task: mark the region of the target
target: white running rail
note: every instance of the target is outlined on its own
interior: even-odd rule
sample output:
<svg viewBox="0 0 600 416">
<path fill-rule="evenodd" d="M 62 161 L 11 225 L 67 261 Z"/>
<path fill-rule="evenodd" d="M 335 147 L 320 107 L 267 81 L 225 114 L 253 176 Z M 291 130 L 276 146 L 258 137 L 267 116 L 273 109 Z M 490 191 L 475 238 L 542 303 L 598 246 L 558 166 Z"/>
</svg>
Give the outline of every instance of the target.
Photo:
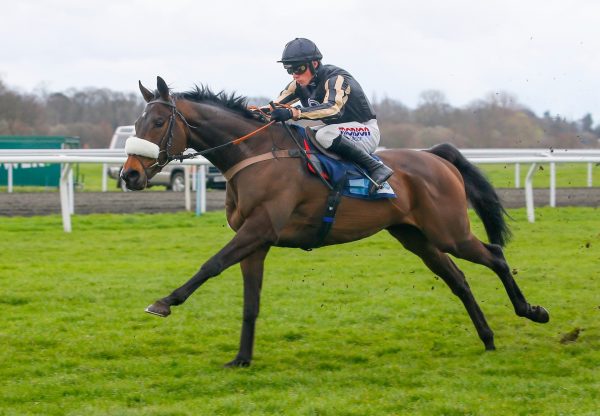
<svg viewBox="0 0 600 416">
<path fill-rule="evenodd" d="M 535 219 L 533 196 L 533 178 L 537 165 L 544 163 L 550 163 L 550 205 L 555 207 L 556 183 L 555 177 L 556 173 L 555 165 L 559 163 L 587 163 L 588 169 L 587 186 L 592 187 L 592 173 L 593 165 L 600 163 L 600 149 L 460 149 L 471 163 L 478 164 L 515 164 L 515 186 L 520 188 L 519 177 L 521 164 L 531 164 L 525 180 L 525 196 L 528 220 L 533 223 Z M 63 227 L 65 232 L 71 232 L 71 215 L 74 211 L 74 202 L 73 181 L 71 164 L 78 163 L 124 164 L 126 157 L 121 149 L 0 149 L 0 162 L 8 172 L 8 192 L 12 192 L 12 165 L 19 163 L 57 163 L 61 165 L 60 190 L 61 209 L 63 220 Z M 196 211 L 198 215 L 206 209 L 206 192 L 205 183 L 206 167 L 211 165 L 209 161 L 202 157 L 184 160 L 182 164 L 187 167 L 193 165 L 200 166 L 195 179 L 196 191 Z M 187 190 L 184 194 L 188 211 L 191 206 L 189 187 L 189 169 L 186 168 L 185 182 Z M 104 181 L 103 190 L 107 189 Z M 170 163 L 180 164 L 174 161 Z"/>
<path fill-rule="evenodd" d="M 8 171 L 8 192 L 12 192 L 12 170 L 13 164 L 26 163 L 55 163 L 61 165 L 61 172 L 59 184 L 61 208 L 64 232 L 72 232 L 71 216 L 74 212 L 74 184 L 71 166 L 77 163 L 97 163 L 122 165 L 126 161 L 127 157 L 123 155 L 123 149 L 117 150 L 118 154 L 112 151 L 88 151 L 84 149 L 0 149 L 0 162 Z M 206 211 L 206 193 L 205 172 L 206 166 L 212 165 L 208 160 L 202 157 L 187 159 L 182 162 L 174 161 L 170 163 L 184 165 L 185 177 L 185 189 L 184 196 L 186 209 L 191 211 L 191 197 L 189 189 L 190 170 L 189 166 L 198 166 L 197 175 L 195 182 L 196 188 L 196 215 Z"/>
</svg>

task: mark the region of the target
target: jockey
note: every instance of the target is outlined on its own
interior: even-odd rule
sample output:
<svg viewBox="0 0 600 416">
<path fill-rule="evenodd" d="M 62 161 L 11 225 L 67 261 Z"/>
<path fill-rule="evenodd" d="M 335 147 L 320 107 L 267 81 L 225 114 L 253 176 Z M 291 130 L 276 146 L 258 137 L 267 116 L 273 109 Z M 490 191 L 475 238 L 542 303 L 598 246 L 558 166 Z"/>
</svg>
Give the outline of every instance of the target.
<svg viewBox="0 0 600 416">
<path fill-rule="evenodd" d="M 281 121 L 305 119 L 310 120 L 320 120 L 325 125 L 316 127 L 316 140 L 326 149 L 364 168 L 375 183 L 370 186 L 369 193 L 374 194 L 393 173 L 391 169 L 370 155 L 379 144 L 380 134 L 374 110 L 358 82 L 346 71 L 337 66 L 321 64 L 322 54 L 313 42 L 304 38 L 296 38 L 286 44 L 280 61 L 293 79 L 273 103 L 290 104 L 300 101 L 303 107 L 276 108 L 271 111 L 271 120 Z"/>
</svg>

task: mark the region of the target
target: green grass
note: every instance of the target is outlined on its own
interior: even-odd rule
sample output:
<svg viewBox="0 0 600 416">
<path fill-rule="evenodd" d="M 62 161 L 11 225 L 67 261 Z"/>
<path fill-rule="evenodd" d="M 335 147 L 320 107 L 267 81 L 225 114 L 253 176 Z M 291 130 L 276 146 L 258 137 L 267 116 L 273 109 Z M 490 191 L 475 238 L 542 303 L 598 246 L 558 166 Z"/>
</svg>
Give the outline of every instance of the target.
<svg viewBox="0 0 600 416">
<path fill-rule="evenodd" d="M 82 185 L 81 189 L 85 192 L 98 192 L 102 190 L 102 174 L 103 164 L 79 164 L 79 179 Z M 107 190 L 110 191 L 122 192 L 120 188 L 116 184 L 117 181 L 109 177 L 107 179 Z M 164 191 L 164 186 L 160 188 Z"/>
<path fill-rule="evenodd" d="M 587 163 L 567 163 L 563 164 L 556 164 L 556 187 L 586 187 L 587 183 L 588 167 Z M 515 164 L 503 164 L 493 165 L 485 164 L 478 167 L 486 174 L 495 187 L 502 188 L 514 188 L 515 184 Z M 539 164 L 533 177 L 533 186 L 536 188 L 550 188 L 550 168 L 549 164 Z M 600 164 L 594 164 L 592 167 L 592 182 L 596 187 L 600 182 Z M 527 174 L 531 164 L 521 164 L 520 171 L 520 186 L 524 187 Z"/>
<path fill-rule="evenodd" d="M 242 306 L 240 267 L 233 267 L 200 288 L 185 304 L 175 308 L 167 320 L 142 313 L 148 304 L 185 282 L 208 257 L 232 237 L 221 211 L 198 217 L 188 214 L 75 216 L 73 234 L 62 233 L 60 216 L 0 219 L 0 415 L 531 415 L 597 415 L 600 398 L 600 301 L 598 295 L 600 276 L 600 216 L 597 209 L 586 208 L 537 209 L 536 224 L 527 223 L 524 210 L 511 210 L 514 239 L 505 251 L 517 280 L 531 303 L 544 305 L 551 313 L 551 322 L 542 326 L 515 316 L 500 281 L 487 269 L 458 260 L 496 336 L 497 352 L 485 352 L 463 307 L 444 284 L 384 232 L 356 243 L 308 251 L 274 248 L 268 258 L 253 366 L 247 369 L 223 369 L 222 364 L 233 358 L 237 350 Z M 584 328 L 576 342 L 561 345 L 560 336 L 576 327 Z M 474 223 L 478 234 L 482 236 L 480 222 Z"/>
</svg>

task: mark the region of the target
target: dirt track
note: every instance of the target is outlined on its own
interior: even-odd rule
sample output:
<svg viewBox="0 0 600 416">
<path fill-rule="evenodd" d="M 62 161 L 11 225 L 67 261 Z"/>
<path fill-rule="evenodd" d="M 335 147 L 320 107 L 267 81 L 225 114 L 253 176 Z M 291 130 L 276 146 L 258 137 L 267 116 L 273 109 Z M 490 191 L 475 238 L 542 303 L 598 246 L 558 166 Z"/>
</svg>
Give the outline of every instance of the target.
<svg viewBox="0 0 600 416">
<path fill-rule="evenodd" d="M 185 202 L 183 193 L 177 193 L 166 191 L 162 192 L 79 192 L 74 194 L 75 214 L 106 213 L 145 213 L 176 212 L 185 210 Z M 0 216 L 26 216 L 60 214 L 60 198 L 58 192 L 45 192 L 41 193 L 26 193 L 0 194 Z M 224 191 L 208 191 L 206 200 L 207 210 L 211 211 L 224 209 Z M 192 194 L 192 210 L 195 210 L 195 194 Z"/>
<path fill-rule="evenodd" d="M 80 192 L 75 194 L 75 214 L 104 213 L 132 213 L 136 212 L 145 213 L 174 212 L 186 210 L 183 193 L 164 192 L 131 192 L 127 193 L 115 192 L 100 193 Z M 25 216 L 59 214 L 60 210 L 59 192 L 45 192 L 43 193 L 0 193 L 0 216 Z M 600 207 L 600 187 L 593 188 L 561 188 L 557 190 L 557 206 L 589 206 Z M 525 203 L 524 189 L 498 189 L 499 194 L 507 208 L 523 207 Z M 207 209 L 211 211 L 224 209 L 224 191 L 210 189 L 207 193 Z M 540 189 L 534 191 L 535 207 L 549 205 L 549 189 Z M 195 210 L 195 195 L 192 193 L 192 210 Z"/>
</svg>

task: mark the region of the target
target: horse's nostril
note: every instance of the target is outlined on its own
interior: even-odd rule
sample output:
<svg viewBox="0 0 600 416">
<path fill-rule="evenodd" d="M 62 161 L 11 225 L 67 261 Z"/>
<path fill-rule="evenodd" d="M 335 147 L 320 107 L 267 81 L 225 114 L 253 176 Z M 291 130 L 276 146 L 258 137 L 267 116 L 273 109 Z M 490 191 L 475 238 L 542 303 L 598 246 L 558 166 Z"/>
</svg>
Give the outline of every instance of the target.
<svg viewBox="0 0 600 416">
<path fill-rule="evenodd" d="M 135 181 L 139 179 L 140 175 L 139 172 L 133 169 L 129 169 L 122 171 L 121 178 L 127 182 L 131 181 Z"/>
</svg>

